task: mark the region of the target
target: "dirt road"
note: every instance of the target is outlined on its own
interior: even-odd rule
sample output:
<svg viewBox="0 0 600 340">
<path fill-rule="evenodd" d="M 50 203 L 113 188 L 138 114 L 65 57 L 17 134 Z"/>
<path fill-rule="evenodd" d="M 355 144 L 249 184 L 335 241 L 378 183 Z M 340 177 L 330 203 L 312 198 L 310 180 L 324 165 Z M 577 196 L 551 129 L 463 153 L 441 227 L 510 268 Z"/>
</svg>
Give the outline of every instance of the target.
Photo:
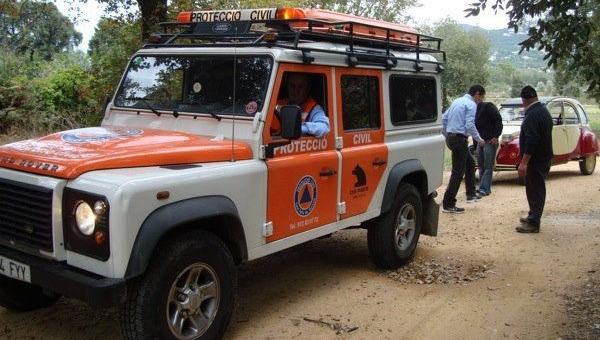
<svg viewBox="0 0 600 340">
<path fill-rule="evenodd" d="M 548 195 L 541 234 L 517 234 L 514 229 L 527 206 L 523 187 L 516 184 L 516 173 L 496 173 L 492 195 L 477 203 L 466 205 L 463 191 L 459 192 L 459 203 L 468 210 L 462 215 L 441 215 L 439 237 L 422 237 L 413 264 L 395 272 L 380 271 L 369 261 L 365 230 L 340 231 L 329 238 L 314 241 L 239 267 L 238 308 L 225 339 L 230 340 L 259 339 L 547 339 L 600 338 L 600 318 L 585 309 L 580 318 L 574 317 L 573 306 L 581 305 L 583 299 L 574 296 L 583 290 L 594 291 L 589 280 L 597 279 L 600 267 L 600 170 L 590 176 L 580 176 L 576 162 L 553 168 L 547 181 Z M 0 339 L 120 339 L 116 310 L 96 311 L 77 301 L 62 298 L 55 306 L 34 312 L 15 314 L 0 307 Z M 437 192 L 443 194 L 445 183 Z"/>
</svg>

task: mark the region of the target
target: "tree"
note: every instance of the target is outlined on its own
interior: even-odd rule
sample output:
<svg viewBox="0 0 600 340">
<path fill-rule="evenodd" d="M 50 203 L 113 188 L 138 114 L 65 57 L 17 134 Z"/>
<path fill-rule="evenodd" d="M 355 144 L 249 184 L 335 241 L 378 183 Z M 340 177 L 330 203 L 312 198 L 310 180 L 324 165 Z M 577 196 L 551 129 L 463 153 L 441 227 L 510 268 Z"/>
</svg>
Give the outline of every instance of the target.
<svg viewBox="0 0 600 340">
<path fill-rule="evenodd" d="M 0 45 L 11 52 L 28 56 L 32 61 L 36 54 L 46 60 L 51 60 L 56 53 L 70 50 L 80 42 L 82 37 L 80 33 L 75 30 L 71 21 L 60 13 L 53 3 L 43 3 L 26 0 L 22 1 L 0 0 Z"/>
<path fill-rule="evenodd" d="M 94 35 L 90 40 L 88 53 L 91 60 L 91 73 L 95 76 L 94 87 L 97 101 L 101 102 L 105 96 L 113 93 L 118 83 L 130 57 L 134 52 L 142 46 L 139 21 L 129 23 L 114 19 L 104 18 L 99 21 Z"/>
<path fill-rule="evenodd" d="M 488 60 L 490 56 L 490 42 L 481 29 L 473 29 L 467 32 L 456 22 L 448 18 L 437 23 L 431 28 L 425 28 L 425 31 L 432 30 L 431 34 L 444 39 L 443 47 L 447 55 L 447 59 L 445 69 L 442 80 L 443 88 L 443 107 L 449 103 L 450 99 L 465 94 L 471 85 L 479 84 L 485 86 L 489 80 L 489 71 L 487 68 Z"/>
<path fill-rule="evenodd" d="M 513 28 L 516 33 L 520 28 L 527 29 L 528 38 L 520 43 L 522 51 L 537 48 L 545 51 L 548 64 L 556 69 L 563 68 L 572 75 L 572 79 L 579 77 L 585 81 L 588 86 L 587 91 L 590 96 L 600 103 L 600 35 L 599 31 L 600 21 L 600 0 L 556 0 L 538 1 L 516 0 L 490 0 L 493 11 L 505 10 L 509 16 L 508 28 Z M 479 14 L 481 10 L 485 10 L 488 4 L 488 0 L 478 0 L 470 8 L 466 9 L 467 16 Z M 534 20 L 537 24 L 527 27 L 527 20 Z"/>
<path fill-rule="evenodd" d="M 391 22 L 406 23 L 412 18 L 409 15 L 405 14 L 407 9 L 420 5 L 418 0 L 352 0 L 348 1 L 344 0 L 313 0 L 306 3 L 311 7 L 326 9 L 370 18 L 383 20 Z"/>
</svg>

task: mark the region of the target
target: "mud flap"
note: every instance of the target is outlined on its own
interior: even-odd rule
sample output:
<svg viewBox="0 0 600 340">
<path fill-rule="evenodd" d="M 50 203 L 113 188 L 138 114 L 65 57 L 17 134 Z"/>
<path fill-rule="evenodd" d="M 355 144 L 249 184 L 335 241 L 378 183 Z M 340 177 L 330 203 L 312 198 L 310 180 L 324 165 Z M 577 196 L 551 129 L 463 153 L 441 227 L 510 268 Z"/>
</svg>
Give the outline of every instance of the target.
<svg viewBox="0 0 600 340">
<path fill-rule="evenodd" d="M 435 194 L 431 194 L 424 203 L 423 210 L 423 222 L 421 230 L 421 234 L 426 235 L 433 236 L 437 236 L 439 213 L 440 205 L 434 200 Z"/>
</svg>

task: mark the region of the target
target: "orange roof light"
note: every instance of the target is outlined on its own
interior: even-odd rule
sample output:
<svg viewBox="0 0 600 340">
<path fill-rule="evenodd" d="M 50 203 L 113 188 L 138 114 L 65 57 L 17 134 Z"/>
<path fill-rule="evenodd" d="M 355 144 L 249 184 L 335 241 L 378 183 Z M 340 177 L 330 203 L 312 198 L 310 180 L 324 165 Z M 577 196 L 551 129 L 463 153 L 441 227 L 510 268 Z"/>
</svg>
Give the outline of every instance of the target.
<svg viewBox="0 0 600 340">
<path fill-rule="evenodd" d="M 276 18 L 279 19 L 287 20 L 294 19 L 304 19 L 306 18 L 306 14 L 304 10 L 299 8 L 278 8 L 277 11 Z"/>
<path fill-rule="evenodd" d="M 177 21 L 178 22 L 186 22 L 186 23 L 191 21 L 191 12 L 181 12 L 178 14 Z"/>
</svg>

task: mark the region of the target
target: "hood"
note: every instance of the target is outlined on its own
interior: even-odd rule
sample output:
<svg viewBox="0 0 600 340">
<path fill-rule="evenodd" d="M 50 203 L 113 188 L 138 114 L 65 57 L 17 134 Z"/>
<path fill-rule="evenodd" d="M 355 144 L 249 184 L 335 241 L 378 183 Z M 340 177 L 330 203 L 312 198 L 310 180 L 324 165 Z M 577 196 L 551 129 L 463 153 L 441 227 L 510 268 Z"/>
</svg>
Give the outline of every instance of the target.
<svg viewBox="0 0 600 340">
<path fill-rule="evenodd" d="M 250 159 L 253 155 L 250 147 L 244 143 L 227 140 L 205 137 L 174 131 L 151 129 L 141 129 L 113 126 L 105 126 L 72 130 L 53 134 L 42 138 L 27 140 L 0 146 L 0 167 L 4 167 L 67 179 L 75 178 L 81 174 L 93 170 L 210 162 Z"/>
<path fill-rule="evenodd" d="M 518 136 L 521 129 L 521 121 L 517 121 L 513 122 L 503 122 L 503 127 L 502 134 L 510 134 Z"/>
</svg>

